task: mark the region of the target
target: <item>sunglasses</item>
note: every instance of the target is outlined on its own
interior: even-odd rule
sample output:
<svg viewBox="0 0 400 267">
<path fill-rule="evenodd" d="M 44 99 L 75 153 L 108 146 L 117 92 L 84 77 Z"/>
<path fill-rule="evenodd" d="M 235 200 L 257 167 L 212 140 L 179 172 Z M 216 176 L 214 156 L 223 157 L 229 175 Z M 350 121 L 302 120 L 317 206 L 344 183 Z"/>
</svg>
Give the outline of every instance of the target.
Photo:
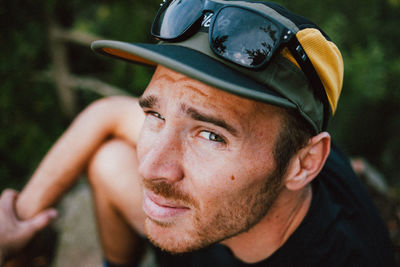
<svg viewBox="0 0 400 267">
<path fill-rule="evenodd" d="M 177 42 L 187 39 L 198 31 L 208 28 L 210 49 L 220 58 L 247 68 L 257 70 L 266 67 L 271 58 L 284 47 L 287 47 L 302 69 L 312 86 L 316 94 L 324 104 L 326 121 L 329 116 L 329 106 L 325 90 L 311 62 L 297 39 L 296 34 L 276 19 L 253 9 L 237 5 L 234 0 L 231 4 L 224 4 L 208 0 L 164 0 L 152 24 L 151 34 L 158 39 L 171 42 Z"/>
<path fill-rule="evenodd" d="M 152 26 L 152 35 L 161 40 L 166 40 L 171 42 L 184 40 L 194 34 L 202 27 L 209 28 L 209 38 L 210 46 L 215 54 L 224 59 L 245 67 L 253 69 L 257 69 L 263 67 L 271 58 L 279 47 L 293 39 L 294 33 L 287 28 L 272 17 L 268 17 L 253 10 L 233 5 L 227 5 L 205 0 L 171 0 L 162 4 L 157 14 Z"/>
</svg>

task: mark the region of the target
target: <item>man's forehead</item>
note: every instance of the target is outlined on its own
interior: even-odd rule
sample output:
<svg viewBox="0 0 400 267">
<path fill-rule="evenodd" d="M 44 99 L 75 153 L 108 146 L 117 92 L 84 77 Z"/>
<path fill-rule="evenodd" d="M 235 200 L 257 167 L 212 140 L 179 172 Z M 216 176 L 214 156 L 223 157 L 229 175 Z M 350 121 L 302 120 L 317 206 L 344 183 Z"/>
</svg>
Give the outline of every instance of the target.
<svg viewBox="0 0 400 267">
<path fill-rule="evenodd" d="M 164 87 L 165 85 L 172 84 L 182 87 L 186 87 L 190 89 L 199 95 L 205 97 L 210 97 L 206 89 L 213 88 L 201 82 L 186 76 L 182 74 L 161 66 L 158 66 L 150 82 L 149 87 L 151 88 L 153 84 L 157 88 Z"/>
<path fill-rule="evenodd" d="M 259 102 L 232 94 L 216 88 L 199 81 L 186 76 L 182 74 L 161 66 L 158 66 L 147 89 L 144 94 L 144 96 L 151 94 L 155 94 L 159 96 L 165 95 L 170 95 L 171 92 L 166 90 L 174 90 L 173 96 L 178 100 L 188 98 L 194 102 L 201 102 L 202 105 L 212 108 L 220 109 L 225 108 L 232 108 L 238 112 L 253 111 L 255 107 L 260 104 Z"/>
<path fill-rule="evenodd" d="M 210 95 L 206 94 L 207 89 L 217 89 L 199 81 L 189 77 L 185 75 L 159 65 L 158 66 L 151 80 L 149 85 L 156 83 L 158 87 L 166 83 L 172 83 L 181 85 L 185 87 L 189 87 L 194 90 L 197 94 L 207 97 Z"/>
</svg>

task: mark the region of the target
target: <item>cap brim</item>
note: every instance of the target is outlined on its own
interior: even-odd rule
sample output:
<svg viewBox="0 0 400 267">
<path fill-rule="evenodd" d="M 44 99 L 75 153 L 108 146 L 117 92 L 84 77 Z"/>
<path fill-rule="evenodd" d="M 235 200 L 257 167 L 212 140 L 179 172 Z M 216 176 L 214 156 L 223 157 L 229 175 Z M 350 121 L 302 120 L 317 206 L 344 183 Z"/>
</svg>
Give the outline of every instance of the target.
<svg viewBox="0 0 400 267">
<path fill-rule="evenodd" d="M 117 41 L 105 40 L 100 40 L 92 43 L 91 47 L 95 52 L 136 63 L 140 63 L 148 65 L 161 65 L 217 88 L 244 97 L 269 103 L 275 105 L 291 108 L 296 108 L 295 104 L 271 89 L 245 76 L 238 71 L 229 67 L 215 59 L 195 50 L 183 46 L 166 44 L 155 44 L 129 43 Z"/>
</svg>

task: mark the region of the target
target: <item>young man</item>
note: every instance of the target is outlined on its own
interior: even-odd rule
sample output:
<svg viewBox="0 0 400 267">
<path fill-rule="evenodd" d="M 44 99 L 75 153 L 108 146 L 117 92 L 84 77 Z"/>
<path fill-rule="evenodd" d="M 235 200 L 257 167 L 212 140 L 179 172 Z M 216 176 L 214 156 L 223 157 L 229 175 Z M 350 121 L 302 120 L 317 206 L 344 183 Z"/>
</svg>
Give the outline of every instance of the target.
<svg viewBox="0 0 400 267">
<path fill-rule="evenodd" d="M 55 202 L 87 164 L 89 176 L 95 196 L 97 215 L 104 253 L 109 265 L 134 265 L 138 259 L 142 237 L 146 237 L 155 245 L 154 250 L 161 266 L 283 266 L 394 266 L 387 234 L 369 198 L 344 157 L 337 149 L 331 149 L 330 136 L 325 130 L 329 116 L 335 111 L 342 84 L 343 66 L 339 50 L 313 23 L 273 3 L 214 0 L 173 0 L 165 3 L 158 12 L 152 27 L 152 35 L 163 41 L 159 44 L 132 44 L 114 41 L 97 41 L 92 46 L 95 51 L 131 61 L 158 66 L 151 81 L 138 102 L 145 114 L 143 118 L 134 99 L 114 98 L 97 102 L 82 113 L 49 153 L 17 201 L 17 211 L 20 219 L 30 218 Z M 52 212 L 36 215 L 37 223 L 21 234 L 17 226 L 33 221 L 19 221 L 11 209 L 13 194 L 7 191 L 1 202 L 10 215 L 0 217 L 15 232 L 8 241 L 0 243 L 3 253 L 10 250 L 12 240 L 20 246 L 37 229 L 45 225 L 52 216 Z M 19 234 L 21 242 L 14 241 Z"/>
</svg>

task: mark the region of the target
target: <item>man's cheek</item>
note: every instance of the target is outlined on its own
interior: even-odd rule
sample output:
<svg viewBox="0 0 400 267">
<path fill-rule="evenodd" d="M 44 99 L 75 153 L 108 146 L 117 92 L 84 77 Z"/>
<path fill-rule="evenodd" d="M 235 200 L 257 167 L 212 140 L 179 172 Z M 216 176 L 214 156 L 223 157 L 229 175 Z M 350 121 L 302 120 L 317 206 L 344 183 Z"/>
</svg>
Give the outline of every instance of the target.
<svg viewBox="0 0 400 267">
<path fill-rule="evenodd" d="M 144 125 L 139 136 L 139 138 L 137 142 L 137 154 L 140 164 L 140 162 L 147 150 L 148 152 L 151 147 L 151 144 L 154 143 L 152 140 L 155 140 L 156 137 L 154 133 L 153 133 Z"/>
</svg>

